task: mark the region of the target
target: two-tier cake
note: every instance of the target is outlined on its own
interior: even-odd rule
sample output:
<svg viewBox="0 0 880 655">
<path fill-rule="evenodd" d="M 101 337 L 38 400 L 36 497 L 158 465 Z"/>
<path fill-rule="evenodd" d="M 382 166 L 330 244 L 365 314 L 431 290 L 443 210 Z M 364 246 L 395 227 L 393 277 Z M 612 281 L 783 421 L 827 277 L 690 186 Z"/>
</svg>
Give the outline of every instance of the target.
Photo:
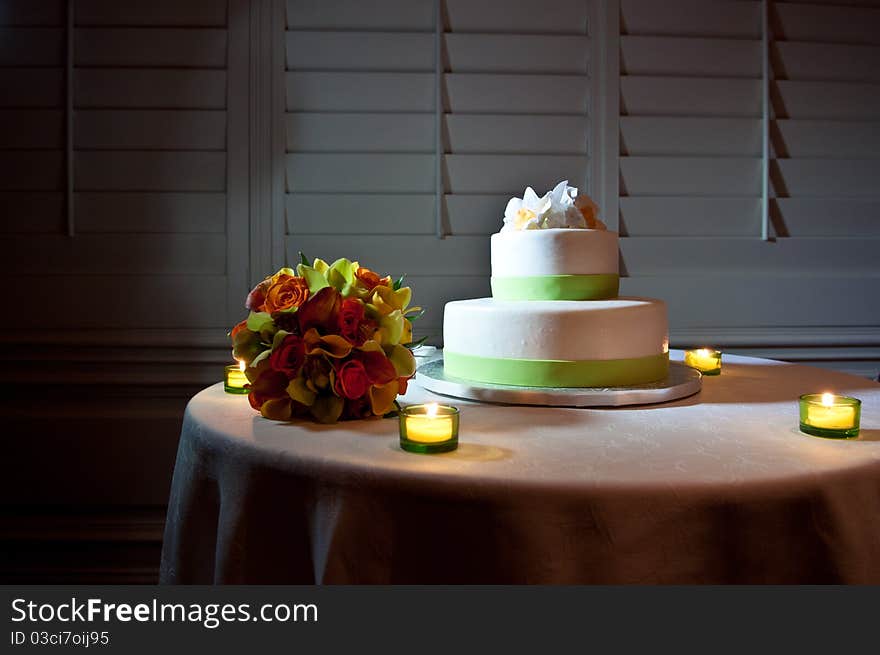
<svg viewBox="0 0 880 655">
<path fill-rule="evenodd" d="M 663 379 L 668 373 L 668 329 L 665 303 L 656 299 L 619 297 L 618 236 L 603 225 L 594 202 L 563 181 L 541 198 L 529 187 L 522 198 L 513 198 L 507 205 L 502 230 L 491 237 L 492 297 L 446 303 L 444 322 L 444 369 L 448 376 L 489 383 L 533 387 L 607 387 L 636 385 Z"/>
</svg>

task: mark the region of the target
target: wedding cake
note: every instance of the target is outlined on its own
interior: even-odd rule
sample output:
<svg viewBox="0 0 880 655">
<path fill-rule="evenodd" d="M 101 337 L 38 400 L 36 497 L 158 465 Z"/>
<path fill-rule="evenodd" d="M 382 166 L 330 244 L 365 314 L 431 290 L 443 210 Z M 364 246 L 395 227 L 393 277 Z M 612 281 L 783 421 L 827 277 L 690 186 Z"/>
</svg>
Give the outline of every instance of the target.
<svg viewBox="0 0 880 655">
<path fill-rule="evenodd" d="M 606 387 L 638 385 L 665 378 L 668 370 L 668 328 L 665 302 L 649 298 L 618 297 L 618 234 L 607 230 L 593 201 L 563 181 L 541 198 L 529 187 L 522 198 L 512 198 L 506 207 L 502 229 L 491 237 L 491 285 L 493 297 L 449 302 L 444 309 L 444 369 L 448 376 L 489 383 L 533 387 Z"/>
</svg>

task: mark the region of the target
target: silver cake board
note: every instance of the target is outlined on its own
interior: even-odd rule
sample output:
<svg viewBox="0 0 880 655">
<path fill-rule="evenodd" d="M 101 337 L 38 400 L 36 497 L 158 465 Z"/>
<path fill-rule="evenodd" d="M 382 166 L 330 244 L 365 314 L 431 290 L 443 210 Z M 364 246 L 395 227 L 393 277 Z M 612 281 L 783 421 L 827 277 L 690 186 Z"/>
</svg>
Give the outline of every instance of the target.
<svg viewBox="0 0 880 655">
<path fill-rule="evenodd" d="M 608 407 L 662 403 L 690 396 L 701 390 L 701 372 L 677 362 L 670 362 L 668 376 L 663 380 L 642 385 L 603 388 L 597 387 L 571 388 L 527 387 L 493 384 L 452 377 L 445 374 L 442 356 L 420 365 L 415 380 L 422 388 L 440 395 L 483 402 L 522 405 L 568 407 Z"/>
</svg>

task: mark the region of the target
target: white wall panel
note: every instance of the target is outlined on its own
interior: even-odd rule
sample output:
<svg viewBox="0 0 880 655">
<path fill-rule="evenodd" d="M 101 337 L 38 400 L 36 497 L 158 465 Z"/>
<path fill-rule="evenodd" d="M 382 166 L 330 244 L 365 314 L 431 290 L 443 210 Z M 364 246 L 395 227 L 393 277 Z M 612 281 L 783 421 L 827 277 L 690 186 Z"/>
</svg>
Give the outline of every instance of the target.
<svg viewBox="0 0 880 655">
<path fill-rule="evenodd" d="M 224 150 L 226 139 L 226 112 L 222 110 L 207 111 L 155 110 L 80 110 L 75 113 L 74 124 L 75 131 L 74 138 L 75 147 L 83 149 L 125 150 Z"/>
<path fill-rule="evenodd" d="M 63 133 L 63 112 L 56 110 L 20 109 L 18 110 L 0 110 L 0 149 L 56 149 L 62 147 Z"/>
<path fill-rule="evenodd" d="M 452 113 L 445 115 L 445 123 L 448 151 L 453 153 L 572 154 L 588 154 L 590 123 L 585 117 L 565 115 L 481 115 Z"/>
<path fill-rule="evenodd" d="M 801 119 L 854 120 L 875 121 L 880 113 L 880 84 L 872 84 L 841 82 L 821 82 L 778 80 L 774 83 L 776 115 L 784 118 Z"/>
<path fill-rule="evenodd" d="M 199 0 L 195 1 L 167 0 L 151 0 L 147 2 L 120 2 L 116 0 L 76 0 L 76 10 L 75 17 L 77 25 L 109 25 L 184 26 L 225 27 L 227 18 L 227 0 Z"/>
<path fill-rule="evenodd" d="M 77 28 L 74 49 L 76 65 L 84 67 L 104 66 L 109 67 L 131 66 L 142 67 L 175 67 L 224 68 L 226 64 L 226 31 L 221 29 L 157 28 Z"/>
<path fill-rule="evenodd" d="M 5 256 L 0 259 L 0 271 L 7 275 L 43 275 L 54 274 L 68 278 L 71 271 L 84 276 L 101 274 L 148 275 L 160 270 L 162 274 L 211 275 L 223 275 L 225 271 L 225 235 L 181 234 L 176 235 L 158 234 L 107 234 L 97 235 L 78 235 L 75 240 L 61 234 L 36 240 L 30 237 L 4 237 L 0 242 Z"/>
<path fill-rule="evenodd" d="M 620 110 L 622 115 L 661 116 L 761 117 L 761 80 L 697 78 L 661 76 L 656 77 L 625 75 L 620 78 L 621 92 L 621 103 Z"/>
<path fill-rule="evenodd" d="M 878 196 L 877 176 L 874 167 L 862 160 L 830 159 L 780 159 L 775 162 L 779 169 L 781 185 L 786 190 L 786 195 L 797 196 Z"/>
<path fill-rule="evenodd" d="M 226 234 L 226 194 L 222 192 L 201 192 L 197 193 L 175 192 L 103 192 L 97 193 L 81 192 L 75 194 L 75 211 L 77 218 L 77 229 L 83 233 L 138 233 L 142 234 L 169 233 Z"/>
<path fill-rule="evenodd" d="M 332 113 L 310 112 L 286 113 L 285 122 L 286 147 L 288 151 L 315 152 L 433 152 L 433 115 L 425 113 L 364 113 L 344 112 Z"/>
<path fill-rule="evenodd" d="M 450 31 L 457 32 L 506 32 L 527 34 L 586 33 L 589 13 L 589 3 L 581 0 L 544 0 L 537 9 L 533 0 L 445 0 L 446 18 Z"/>
<path fill-rule="evenodd" d="M 880 239 L 844 237 L 830 238 L 788 238 L 765 242 L 757 238 L 707 237 L 630 237 L 620 239 L 622 261 L 628 274 L 632 277 L 678 275 L 689 273 L 697 275 L 737 275 L 744 284 L 758 284 L 775 274 L 821 277 L 847 275 L 852 277 L 876 275 L 876 254 L 880 243 Z"/>
<path fill-rule="evenodd" d="M 28 276 L 28 285 L 11 285 L 7 291 L 6 301 L 0 308 L 0 318 L 7 326 L 13 323 L 20 329 L 38 328 L 45 329 L 45 315 L 39 312 L 22 312 L 20 308 L 28 305 L 34 297 L 52 299 L 54 315 L 64 317 L 65 329 L 119 329 L 128 328 L 149 329 L 190 328 L 207 327 L 222 331 L 227 323 L 226 310 L 226 276 L 198 276 L 158 275 L 151 273 L 144 275 L 35 276 Z"/>
<path fill-rule="evenodd" d="M 0 220 L 0 233 L 17 234 L 21 233 L 34 234 L 42 233 L 49 234 L 61 234 L 65 223 L 63 197 L 61 192 L 41 191 L 27 191 L 16 190 L 8 192 L 0 192 L 0 205 L 3 209 L 3 220 Z"/>
<path fill-rule="evenodd" d="M 776 75 L 783 79 L 813 80 L 826 81 L 880 82 L 880 71 L 876 64 L 880 59 L 880 47 L 872 46 L 792 42 L 781 41 L 774 44 L 778 54 Z"/>
<path fill-rule="evenodd" d="M 819 4 L 803 3 L 775 2 L 773 8 L 779 18 L 777 38 L 793 41 L 809 41 L 851 44 L 880 44 L 880 8 L 844 6 L 823 6 Z"/>
<path fill-rule="evenodd" d="M 585 36 L 567 35 L 489 34 L 449 33 L 444 36 L 449 68 L 459 73 L 517 72 L 526 70 L 533 73 L 588 75 L 590 43 Z"/>
<path fill-rule="evenodd" d="M 431 193 L 434 187 L 434 156 L 418 154 L 350 154 L 298 153 L 287 155 L 287 190 L 293 192 L 358 193 L 403 193 L 412 192 Z"/>
<path fill-rule="evenodd" d="M 434 194 L 399 194 L 389 195 L 376 193 L 354 194 L 293 193 L 286 196 L 286 228 L 288 234 L 299 235 L 321 234 L 328 235 L 344 234 L 386 235 L 416 234 L 426 235 L 434 233 Z"/>
<path fill-rule="evenodd" d="M 629 35 L 656 35 L 761 39 L 761 3 L 756 1 L 720 2 L 708 2 L 704 0 L 666 0 L 659 2 L 652 0 L 621 0 L 621 33 Z"/>
<path fill-rule="evenodd" d="M 880 321 L 880 304 L 864 301 L 876 292 L 880 277 L 818 277 L 807 282 L 800 276 L 778 276 L 745 281 L 735 276 L 688 275 L 677 276 L 630 277 L 621 280 L 621 294 L 661 298 L 667 303 L 671 331 L 704 328 L 706 332 L 744 328 L 782 328 L 784 334 L 794 332 L 792 326 L 817 325 L 817 311 L 824 317 L 833 317 L 835 326 L 876 326 Z"/>
<path fill-rule="evenodd" d="M 78 108 L 145 108 L 168 109 L 223 109 L 226 105 L 226 92 L 227 78 L 225 70 L 195 69 L 101 69 L 78 69 L 75 73 L 75 103 Z"/>
<path fill-rule="evenodd" d="M 60 68 L 36 68 L 32 69 L 9 67 L 0 69 L 0 89 L 14 89 L 15 93 L 0 93 L 0 107 L 29 107 L 34 108 L 57 107 L 61 105 L 62 99 L 62 72 Z"/>
<path fill-rule="evenodd" d="M 779 138 L 774 144 L 779 156 L 783 153 L 789 157 L 857 158 L 876 159 L 880 150 L 880 122 L 829 121 L 825 120 L 777 120 L 775 124 Z"/>
<path fill-rule="evenodd" d="M 632 196 L 620 198 L 620 210 L 621 232 L 631 236 L 667 236 L 674 237 L 695 235 L 752 237 L 760 232 L 760 199 L 756 197 L 723 197 L 719 196 L 705 197 L 691 196 L 673 197 Z"/>
<path fill-rule="evenodd" d="M 639 156 L 644 155 L 696 155 L 761 156 L 761 122 L 756 119 L 621 116 L 620 121 L 621 145 L 621 155 Z"/>
<path fill-rule="evenodd" d="M 43 0 L 39 2 L 32 0 L 4 0 L 0 5 L 0 25 L 21 26 L 33 26 L 62 25 L 65 15 L 65 0 Z"/>
<path fill-rule="evenodd" d="M 0 27 L 0 66 L 18 66 L 22 67 L 53 66 L 59 66 L 63 63 L 64 51 L 64 33 L 62 29 L 41 27 L 37 28 L 25 28 L 21 27 L 11 28 Z"/>
<path fill-rule="evenodd" d="M 372 0 L 368 3 L 357 0 L 287 0 L 286 13 L 286 24 L 289 29 L 339 29 L 340 19 L 344 18 L 345 25 L 352 29 L 363 30 L 383 30 L 406 31 L 432 30 L 434 21 L 434 0 Z"/>
<path fill-rule="evenodd" d="M 880 231 L 880 199 L 843 197 L 822 197 L 777 198 L 773 201 L 785 228 L 791 236 L 876 236 Z"/>
<path fill-rule="evenodd" d="M 499 230 L 502 226 L 504 210 L 511 194 L 500 194 L 488 194 L 446 195 L 445 204 L 448 210 L 452 233 L 458 235 L 489 235 Z"/>
<path fill-rule="evenodd" d="M 761 77 L 761 53 L 756 41 L 733 39 L 677 38 L 648 36 L 621 36 L 621 75 L 669 75 L 691 77 Z"/>
<path fill-rule="evenodd" d="M 568 179 L 573 186 L 584 187 L 588 177 L 588 158 L 583 156 L 523 155 L 452 155 L 445 155 L 445 164 L 448 177 L 448 189 L 452 194 L 463 193 L 520 195 L 526 186 L 532 185 L 539 193 L 544 193 L 561 180 Z M 498 209 L 503 215 L 503 206 Z"/>
<path fill-rule="evenodd" d="M 63 155 L 58 151 L 22 150 L 24 151 L 6 150 L 0 152 L 0 190 L 13 190 L 30 191 L 59 189 L 62 183 L 63 167 Z"/>
<path fill-rule="evenodd" d="M 445 86 L 448 103 L 447 111 L 468 113 L 531 114 L 571 114 L 584 115 L 588 113 L 589 93 L 589 80 L 584 76 L 512 74 L 453 74 L 444 75 Z"/>
<path fill-rule="evenodd" d="M 431 235 L 422 236 L 368 235 L 308 235 L 292 235 L 287 237 L 287 253 L 289 261 L 298 261 L 298 251 L 307 252 L 309 257 L 320 257 L 328 261 L 343 257 L 354 259 L 380 274 L 431 276 L 464 276 L 489 275 L 489 240 L 484 236 L 455 236 L 439 239 Z M 454 272 L 449 269 L 454 261 Z"/>
<path fill-rule="evenodd" d="M 433 110 L 433 75 L 425 73 L 404 73 L 288 72 L 286 79 L 286 106 L 288 111 L 316 112 L 320 111 L 407 112 L 425 112 Z"/>
<path fill-rule="evenodd" d="M 759 196 L 761 167 L 760 158 L 658 157 L 623 157 L 620 162 L 622 192 L 629 196 L 648 195 L 673 196 L 689 195 L 698 196 Z"/>
<path fill-rule="evenodd" d="M 86 191 L 106 190 L 111 191 L 184 191 L 197 192 L 225 190 L 226 174 L 226 152 L 161 151 L 79 151 L 75 153 L 75 189 Z"/>
<path fill-rule="evenodd" d="M 318 71 L 322 70 L 373 71 L 433 71 L 433 33 L 408 33 L 378 32 L 288 31 L 286 37 L 286 60 L 288 69 Z"/>
</svg>

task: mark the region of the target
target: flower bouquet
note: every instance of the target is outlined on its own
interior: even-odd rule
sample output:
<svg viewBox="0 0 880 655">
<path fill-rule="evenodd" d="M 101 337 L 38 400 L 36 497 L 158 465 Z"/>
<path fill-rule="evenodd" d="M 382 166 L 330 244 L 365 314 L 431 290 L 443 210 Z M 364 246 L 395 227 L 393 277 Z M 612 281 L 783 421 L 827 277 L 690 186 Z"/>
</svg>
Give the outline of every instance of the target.
<svg viewBox="0 0 880 655">
<path fill-rule="evenodd" d="M 231 330 L 234 358 L 245 362 L 250 404 L 266 418 L 285 421 L 295 417 L 309 417 L 324 423 L 386 415 L 395 406 L 397 394 L 406 392 L 408 380 L 415 374 L 412 337 L 412 322 L 424 312 L 418 307 L 409 308 L 411 289 L 402 285 L 403 278 L 393 281 L 346 259 L 340 259 L 330 264 L 318 258 L 311 264 L 301 255 L 302 262 L 295 269 L 283 268 L 257 285 L 247 297 L 246 306 L 251 314 Z"/>
</svg>

